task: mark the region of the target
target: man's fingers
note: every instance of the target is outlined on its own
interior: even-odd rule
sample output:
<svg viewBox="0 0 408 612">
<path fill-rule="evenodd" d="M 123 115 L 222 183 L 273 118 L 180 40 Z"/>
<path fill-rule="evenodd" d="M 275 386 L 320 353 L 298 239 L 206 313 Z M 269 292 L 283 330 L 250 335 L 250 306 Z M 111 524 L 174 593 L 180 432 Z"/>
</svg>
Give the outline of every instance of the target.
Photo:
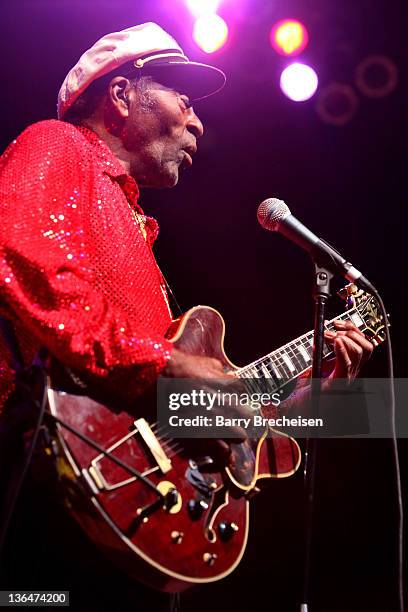
<svg viewBox="0 0 408 612">
<path fill-rule="evenodd" d="M 336 337 L 334 341 L 334 348 L 336 357 L 344 368 L 347 373 L 352 364 L 344 339 L 340 337 Z"/>
<path fill-rule="evenodd" d="M 355 325 L 350 321 L 345 321 L 335 320 L 334 324 L 339 333 L 343 332 L 347 332 L 347 335 L 351 335 L 355 337 L 355 338 L 359 337 L 364 344 L 368 346 L 370 344 L 372 348 L 371 342 L 369 342 L 363 332 Z"/>
<path fill-rule="evenodd" d="M 364 352 L 361 346 L 353 341 L 352 339 L 347 336 L 339 336 L 334 339 L 334 348 L 336 356 L 336 360 L 335 377 L 343 377 L 351 379 L 354 378 L 358 371 L 362 362 Z"/>
<path fill-rule="evenodd" d="M 329 342 L 333 342 L 337 338 L 347 338 L 353 342 L 353 345 L 349 345 L 359 354 L 362 353 L 362 358 L 364 362 L 370 357 L 374 347 L 370 341 L 356 328 L 352 325 L 350 329 L 346 331 L 329 332 L 325 332 L 325 337 Z M 348 340 L 345 341 L 348 343 Z"/>
<path fill-rule="evenodd" d="M 363 354 L 363 348 L 349 336 L 345 335 L 346 336 L 340 336 L 335 339 L 335 343 L 341 341 L 345 347 L 345 349 L 350 360 L 355 364 L 356 360 L 358 363 L 361 361 Z"/>
<path fill-rule="evenodd" d="M 358 329 L 359 328 L 355 325 L 350 321 L 334 320 L 333 323 L 337 330 L 353 330 L 357 332 L 362 335 L 365 335 Z"/>
</svg>

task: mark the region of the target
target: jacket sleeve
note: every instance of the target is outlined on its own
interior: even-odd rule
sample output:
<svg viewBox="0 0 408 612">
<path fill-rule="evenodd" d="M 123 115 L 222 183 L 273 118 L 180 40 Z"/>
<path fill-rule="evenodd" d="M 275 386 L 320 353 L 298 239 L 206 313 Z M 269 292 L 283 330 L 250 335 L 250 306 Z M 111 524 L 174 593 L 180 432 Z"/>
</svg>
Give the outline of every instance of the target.
<svg viewBox="0 0 408 612">
<path fill-rule="evenodd" d="M 108 379 L 113 386 L 127 385 L 128 395 L 138 395 L 157 378 L 171 354 L 172 344 L 163 337 L 151 335 L 144 323 L 126 313 L 98 289 L 95 269 L 88 251 L 87 218 L 94 213 L 86 203 L 83 193 L 91 193 L 93 175 L 87 170 L 82 151 L 72 134 L 73 127 L 59 122 L 46 122 L 53 124 L 54 138 L 60 139 L 58 147 L 49 147 L 49 134 L 44 138 L 44 123 L 31 126 L 7 149 L 0 162 L 0 298 L 8 314 L 16 324 L 65 364 L 101 379 Z"/>
</svg>

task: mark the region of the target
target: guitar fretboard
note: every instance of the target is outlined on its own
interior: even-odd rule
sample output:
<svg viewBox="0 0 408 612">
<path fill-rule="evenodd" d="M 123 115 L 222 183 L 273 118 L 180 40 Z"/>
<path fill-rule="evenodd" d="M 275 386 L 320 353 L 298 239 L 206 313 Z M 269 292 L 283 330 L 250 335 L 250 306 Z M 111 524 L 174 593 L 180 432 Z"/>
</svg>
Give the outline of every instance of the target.
<svg viewBox="0 0 408 612">
<path fill-rule="evenodd" d="M 275 392 L 309 369 L 312 365 L 313 343 L 314 332 L 310 331 L 267 355 L 236 371 L 238 377 L 246 380 L 247 385 L 252 391 L 261 392 Z M 337 320 L 350 321 L 363 332 L 365 331 L 365 320 L 356 307 L 324 324 L 327 331 L 337 331 L 332 321 Z M 323 352 L 324 358 L 330 358 L 334 353 L 333 347 L 324 341 Z"/>
</svg>

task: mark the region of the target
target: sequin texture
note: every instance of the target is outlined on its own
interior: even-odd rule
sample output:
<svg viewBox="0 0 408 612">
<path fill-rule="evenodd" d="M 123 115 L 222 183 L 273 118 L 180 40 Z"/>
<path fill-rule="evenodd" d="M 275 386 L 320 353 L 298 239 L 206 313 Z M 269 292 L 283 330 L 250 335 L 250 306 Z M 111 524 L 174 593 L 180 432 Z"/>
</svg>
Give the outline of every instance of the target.
<svg viewBox="0 0 408 612">
<path fill-rule="evenodd" d="M 28 364 L 40 346 L 44 346 L 67 365 L 109 382 L 112 388 L 125 385 L 130 396 L 137 396 L 156 379 L 168 360 L 172 345 L 164 337 L 171 320 L 161 275 L 151 249 L 159 231 L 156 220 L 145 216 L 137 202 L 139 191 L 135 180 L 126 174 L 123 167 L 104 142 L 88 129 L 53 120 L 31 125 L 10 145 L 0 160 L 0 290 L 1 312 L 13 321 Z M 0 338 L 0 401 L 4 400 L 12 387 L 13 374 L 7 348 Z"/>
</svg>

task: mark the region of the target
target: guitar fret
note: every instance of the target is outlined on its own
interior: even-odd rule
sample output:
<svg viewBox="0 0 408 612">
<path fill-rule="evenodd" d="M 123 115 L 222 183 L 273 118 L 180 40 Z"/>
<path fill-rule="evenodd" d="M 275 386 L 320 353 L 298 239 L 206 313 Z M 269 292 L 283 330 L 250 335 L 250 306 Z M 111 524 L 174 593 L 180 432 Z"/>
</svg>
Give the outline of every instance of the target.
<svg viewBox="0 0 408 612">
<path fill-rule="evenodd" d="M 289 369 L 292 373 L 296 371 L 296 369 L 292 361 L 287 354 L 288 353 L 283 353 L 283 360 Z"/>
<path fill-rule="evenodd" d="M 298 354 L 296 343 L 292 343 L 292 344 L 288 346 L 288 350 L 292 351 L 291 352 L 291 360 L 295 367 L 295 371 L 299 374 L 302 370 L 303 372 L 304 367 L 299 358 L 299 352 Z"/>
<path fill-rule="evenodd" d="M 293 344 L 293 349 L 291 346 L 291 350 L 293 354 L 297 367 L 296 368 L 298 372 L 302 371 L 304 368 L 304 359 L 301 354 L 299 350 L 299 347 L 296 341 Z"/>
<path fill-rule="evenodd" d="M 306 365 L 307 364 L 311 361 L 311 358 L 309 354 L 306 350 L 302 343 L 298 346 L 298 350 L 302 357 Z"/>
<path fill-rule="evenodd" d="M 262 377 L 259 372 L 256 364 L 252 369 L 253 377 L 253 387 L 256 392 L 263 392 L 263 382 Z"/>
<path fill-rule="evenodd" d="M 277 353 L 277 357 L 279 360 L 279 365 L 281 372 L 285 375 L 281 378 L 285 378 L 283 379 L 288 380 L 291 378 L 291 374 L 290 369 L 286 363 L 285 362 L 282 355 L 279 353 Z"/>
<path fill-rule="evenodd" d="M 272 371 L 275 375 L 275 376 L 278 380 L 282 379 L 282 377 L 279 370 L 275 365 L 272 359 L 272 356 L 270 356 L 269 359 L 271 365 Z"/>
<path fill-rule="evenodd" d="M 265 368 L 265 372 L 263 372 L 263 368 L 258 369 L 258 364 L 254 364 L 243 368 L 239 374 L 240 377 L 246 379 L 246 385 L 249 390 L 253 392 L 264 392 L 263 383 L 261 372 L 266 373 L 267 372 L 270 379 L 271 377 L 270 373 Z"/>
<path fill-rule="evenodd" d="M 264 363 L 261 362 L 259 365 L 259 373 L 260 375 L 259 386 L 262 393 L 269 392 L 273 392 L 278 388 L 270 372 Z"/>
<path fill-rule="evenodd" d="M 267 393 L 274 392 L 278 388 L 274 381 L 272 376 L 264 363 L 257 363 L 247 367 L 241 371 L 240 376 L 245 378 L 245 383 L 250 392 L 263 393 Z"/>
<path fill-rule="evenodd" d="M 308 333 L 308 335 L 303 337 L 302 342 L 303 344 L 310 354 L 312 353 L 313 343 L 313 335 L 309 335 Z"/>
<path fill-rule="evenodd" d="M 304 351 L 309 355 L 309 359 L 311 359 L 313 351 L 313 340 L 307 336 L 302 336 L 300 339 L 301 345 Z"/>
<path fill-rule="evenodd" d="M 327 357 L 329 354 L 333 352 L 333 351 L 332 347 L 328 345 L 328 344 L 324 342 L 323 345 L 323 357 Z"/>
<path fill-rule="evenodd" d="M 351 313 L 349 318 L 356 327 L 360 328 L 364 326 L 364 321 L 358 312 L 357 311 L 352 313 Z"/>
</svg>

